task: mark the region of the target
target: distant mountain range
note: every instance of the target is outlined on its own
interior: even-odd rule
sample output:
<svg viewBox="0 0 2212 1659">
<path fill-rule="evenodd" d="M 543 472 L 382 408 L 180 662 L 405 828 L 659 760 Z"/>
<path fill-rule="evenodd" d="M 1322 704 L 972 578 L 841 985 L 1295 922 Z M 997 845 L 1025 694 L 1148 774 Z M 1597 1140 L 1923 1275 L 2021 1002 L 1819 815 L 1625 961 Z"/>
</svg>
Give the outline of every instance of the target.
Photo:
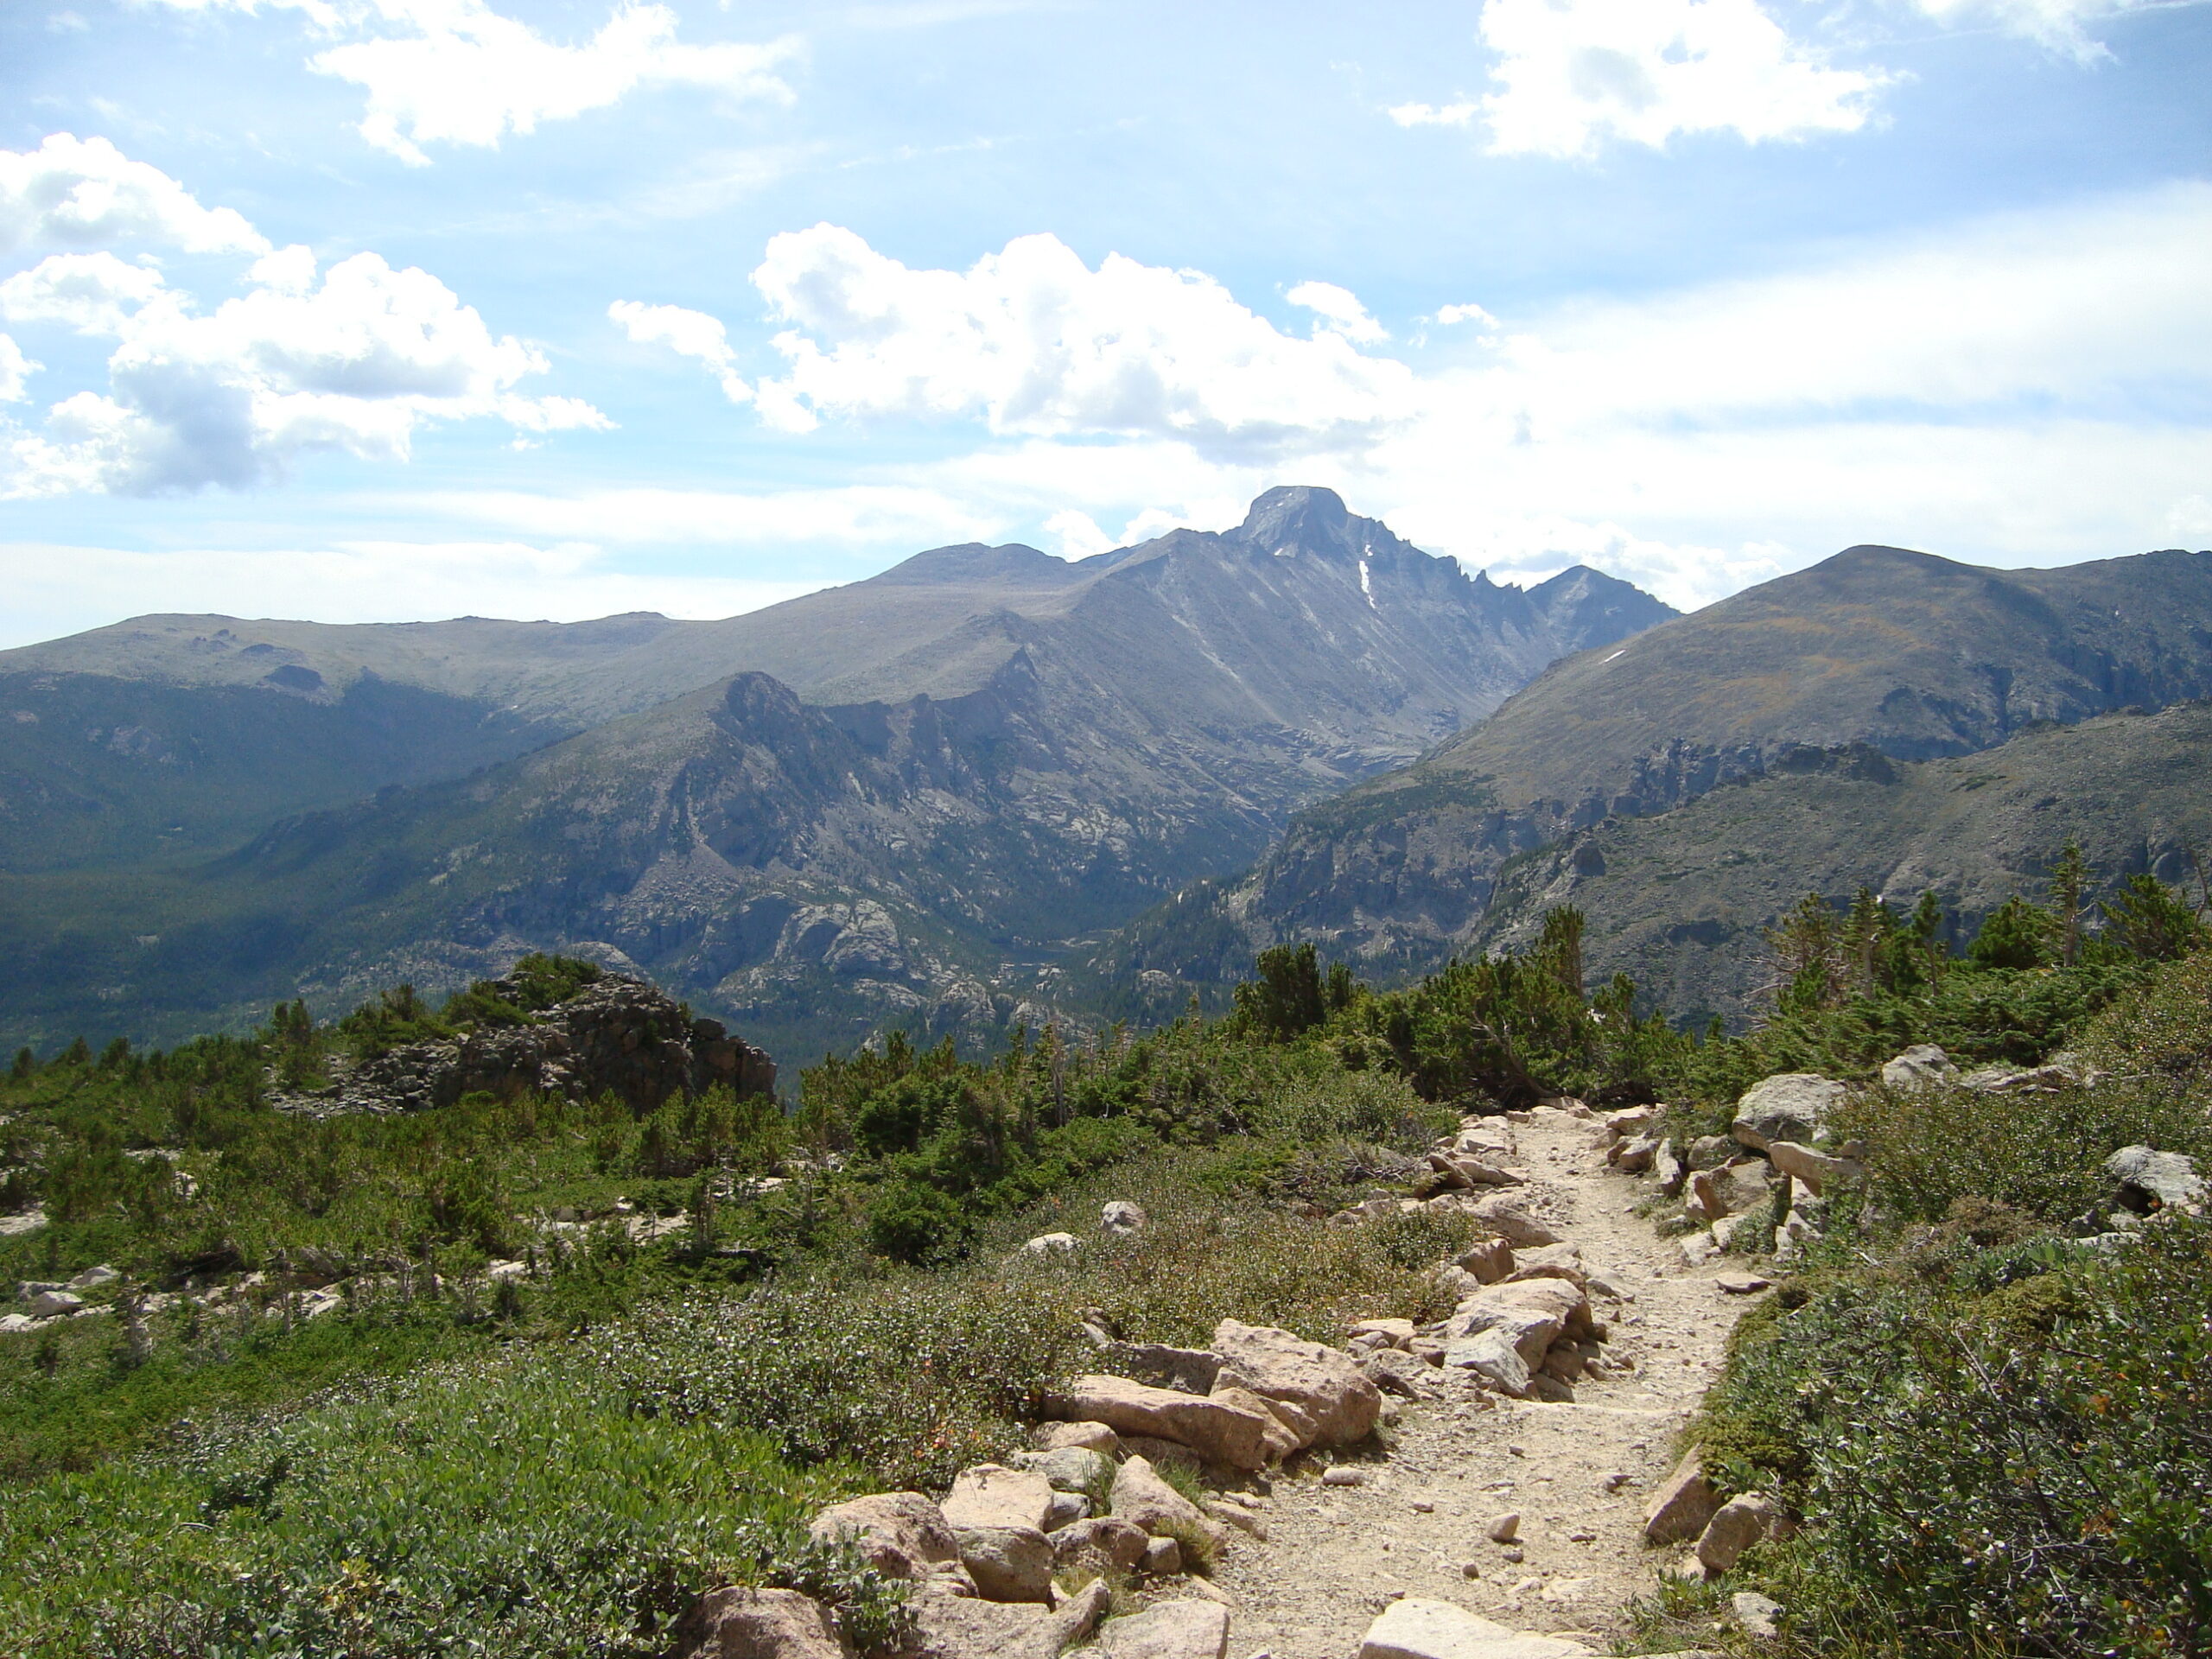
<svg viewBox="0 0 2212 1659">
<path fill-rule="evenodd" d="M 651 974 L 772 1046 L 843 1045 L 890 1024 L 981 1035 L 1045 1012 L 1068 953 L 1193 881 L 1249 867 L 1300 809 L 1449 740 L 1561 656 L 1615 645 L 1675 613 L 1630 586 L 1579 567 L 1524 593 L 1420 551 L 1322 489 L 1268 492 L 1232 531 L 1185 531 L 1071 564 L 1023 546 L 940 548 L 868 581 L 716 623 L 635 615 L 569 626 L 482 620 L 354 627 L 155 616 L 0 655 L 0 946 L 22 970 L 0 984 L 0 1035 L 47 1044 L 84 1031 L 169 1039 L 301 992 L 329 1007 L 400 978 L 435 990 L 498 969 L 524 949 L 575 950 Z"/>
<path fill-rule="evenodd" d="M 2088 747 L 2044 739 L 2044 728 L 2212 696 L 2212 553 L 2167 551 L 2053 569 L 1998 572 L 1892 548 L 1863 547 L 1554 666 L 1491 716 L 1421 759 L 1306 811 L 1251 873 L 1191 889 L 1112 938 L 1088 963 L 1084 981 L 1101 1004 L 1142 1019 L 1241 976 L 1257 948 L 1307 938 L 1385 979 L 1516 938 L 1546 902 L 1593 905 L 1592 969 L 1635 969 L 1675 1010 L 1740 1014 L 1756 976 L 1758 931 L 1808 889 L 1845 899 L 1861 881 L 1906 904 L 1932 885 L 1970 918 L 2038 873 L 2072 833 L 2101 853 L 2108 872 L 2175 868 L 2212 776 L 2201 719 L 2096 724 Z M 1938 760 L 2004 747 L 1999 769 Z"/>
</svg>

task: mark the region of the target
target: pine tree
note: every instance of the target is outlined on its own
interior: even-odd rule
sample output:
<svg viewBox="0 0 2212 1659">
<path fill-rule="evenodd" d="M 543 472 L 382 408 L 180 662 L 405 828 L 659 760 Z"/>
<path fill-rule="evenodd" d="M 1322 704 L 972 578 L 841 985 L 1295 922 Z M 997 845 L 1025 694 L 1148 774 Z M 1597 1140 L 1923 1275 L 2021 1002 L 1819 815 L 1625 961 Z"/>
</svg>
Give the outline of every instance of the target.
<svg viewBox="0 0 2212 1659">
<path fill-rule="evenodd" d="M 2083 900 L 2094 874 L 2075 839 L 2069 837 L 2050 874 L 2050 909 L 2057 926 L 2060 959 L 2067 966 L 2075 963 L 2079 951 Z"/>
</svg>

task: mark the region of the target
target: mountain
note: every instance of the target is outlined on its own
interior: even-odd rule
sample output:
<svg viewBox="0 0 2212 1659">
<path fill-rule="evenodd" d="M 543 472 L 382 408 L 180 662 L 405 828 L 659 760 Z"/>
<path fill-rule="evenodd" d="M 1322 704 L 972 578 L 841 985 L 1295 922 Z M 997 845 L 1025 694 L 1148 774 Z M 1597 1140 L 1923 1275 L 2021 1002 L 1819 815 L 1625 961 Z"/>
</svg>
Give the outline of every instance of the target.
<svg viewBox="0 0 2212 1659">
<path fill-rule="evenodd" d="M 1854 747 L 1892 762 L 1981 752 L 2035 726 L 2212 695 L 2212 553 L 2164 551 L 2055 569 L 2004 571 L 1971 567 L 1902 549 L 1861 546 L 1698 612 L 1560 661 L 1492 715 L 1418 760 L 1303 813 L 1255 869 L 1239 880 L 1207 886 L 1133 925 L 1096 957 L 1092 982 L 1118 988 L 1118 1007 L 1138 1014 L 1241 972 L 1255 950 L 1285 938 L 1313 938 L 1382 975 L 1425 969 L 1481 944 L 1498 886 L 1514 866 L 1605 821 L 1666 815 L 1727 785 L 1814 765 Z M 1803 888 L 1833 885 L 1808 866 Z"/>
<path fill-rule="evenodd" d="M 1322 489 L 1277 488 L 1259 498 L 1242 525 L 1221 534 L 1185 531 L 1071 564 L 1025 547 L 937 549 L 870 580 L 718 623 L 628 616 L 568 627 L 479 620 L 366 629 L 157 618 L 0 657 L 0 707 L 17 696 L 66 759 L 74 724 L 41 715 L 36 696 L 105 696 L 175 760 L 122 754 L 79 793 L 81 819 L 186 822 L 174 842 L 114 836 L 114 850 L 37 864 L 28 849 L 77 847 L 33 790 L 0 840 L 0 942 L 37 967 L 0 992 L 0 1024 L 45 1041 L 86 1026 L 157 1034 L 200 1027 L 299 989 L 334 1004 L 401 977 L 433 989 L 484 974 L 528 948 L 579 950 L 656 976 L 762 1040 L 849 1042 L 887 1023 L 985 1032 L 1053 988 L 1056 962 L 1082 937 L 1117 925 L 1185 884 L 1248 867 L 1300 806 L 1417 755 L 1486 713 L 1563 652 L 1617 641 L 1671 611 L 1624 583 L 1579 569 L 1523 593 L 1422 552 Z M 346 749 L 357 775 L 276 765 L 245 804 L 219 788 L 261 740 L 215 721 L 340 719 L 359 702 L 404 694 L 438 711 L 437 740 L 415 753 Z M 0 725 L 0 764 L 38 781 L 60 762 Z"/>
</svg>

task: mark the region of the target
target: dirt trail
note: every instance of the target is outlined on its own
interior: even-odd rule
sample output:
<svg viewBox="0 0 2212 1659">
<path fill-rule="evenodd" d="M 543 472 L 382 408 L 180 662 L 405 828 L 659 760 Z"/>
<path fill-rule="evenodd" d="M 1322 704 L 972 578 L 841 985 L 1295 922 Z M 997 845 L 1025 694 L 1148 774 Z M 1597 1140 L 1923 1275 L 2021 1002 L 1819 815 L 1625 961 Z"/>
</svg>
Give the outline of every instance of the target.
<svg viewBox="0 0 2212 1659">
<path fill-rule="evenodd" d="M 1284 1659 L 1350 1659 L 1371 1618 L 1394 1592 L 1446 1600 L 1518 1629 L 1586 1636 L 1599 1649 L 1629 1629 L 1622 1609 L 1673 1555 L 1643 1545 L 1641 1520 L 1653 1489 L 1670 1472 L 1674 1440 L 1718 1373 L 1729 1330 L 1756 1298 L 1723 1293 L 1719 1281 L 1741 1274 L 1741 1263 L 1694 1268 L 1630 1207 L 1649 1187 L 1607 1169 L 1592 1122 L 1541 1109 L 1512 1128 L 1529 1186 L 1520 1191 L 1564 1241 L 1579 1246 L 1589 1272 L 1625 1293 L 1618 1301 L 1592 1291 L 1593 1311 L 1611 1325 L 1608 1354 L 1630 1356 L 1635 1368 L 1576 1382 L 1572 1404 L 1488 1400 L 1459 1376 L 1447 1377 L 1442 1399 L 1405 1402 L 1389 1455 L 1362 1465 L 1363 1485 L 1325 1486 L 1314 1472 L 1280 1478 L 1260 1507 L 1268 1540 L 1236 1539 L 1215 1580 L 1233 1607 L 1236 1652 Z M 1522 1516 L 1515 1545 L 1499 1545 L 1487 1535 L 1492 1520 L 1510 1510 Z"/>
</svg>

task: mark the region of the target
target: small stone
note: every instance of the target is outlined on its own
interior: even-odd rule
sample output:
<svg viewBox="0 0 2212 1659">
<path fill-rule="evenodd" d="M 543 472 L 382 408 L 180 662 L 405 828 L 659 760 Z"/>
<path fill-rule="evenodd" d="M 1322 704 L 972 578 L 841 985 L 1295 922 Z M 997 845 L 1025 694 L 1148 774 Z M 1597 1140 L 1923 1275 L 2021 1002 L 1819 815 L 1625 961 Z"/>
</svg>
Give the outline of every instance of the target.
<svg viewBox="0 0 2212 1659">
<path fill-rule="evenodd" d="M 1509 1564 L 1521 1564 L 1526 1560 L 1525 1553 L 1521 1548 L 1508 1548 L 1503 1554 L 1502 1559 Z"/>
<path fill-rule="evenodd" d="M 1471 1560 L 1462 1563 L 1460 1568 L 1462 1575 L 1470 1580 L 1478 1580 L 1483 1576 L 1479 1562 Z"/>
<path fill-rule="evenodd" d="M 1355 1468 L 1338 1466 L 1327 1469 L 1322 1478 L 1323 1484 L 1334 1487 L 1352 1487 L 1364 1485 L 1366 1478 L 1363 1471 Z"/>
<path fill-rule="evenodd" d="M 1782 1513 L 1772 1499 L 1759 1492 L 1741 1494 L 1719 1507 L 1698 1539 L 1695 1554 L 1709 1573 L 1719 1574 L 1733 1567 L 1745 1550 L 1777 1533 L 1782 1524 Z"/>
<path fill-rule="evenodd" d="M 1503 1513 L 1491 1520 L 1486 1529 L 1486 1535 L 1492 1541 L 1503 1545 L 1509 1545 L 1516 1541 L 1522 1517 L 1517 1511 Z"/>
<path fill-rule="evenodd" d="M 1737 1623 L 1745 1634 L 1756 1639 L 1774 1639 L 1781 1635 L 1779 1621 L 1785 1610 L 1781 1605 L 1759 1592 L 1745 1591 L 1735 1593 L 1732 1598 L 1732 1609 Z"/>
<path fill-rule="evenodd" d="M 1733 1295 L 1750 1295 L 1771 1288 L 1773 1281 L 1756 1275 L 1725 1275 L 1713 1281 L 1723 1294 Z"/>
<path fill-rule="evenodd" d="M 1102 1206 L 1101 1224 L 1103 1231 L 1117 1236 L 1126 1236 L 1139 1231 L 1147 1224 L 1148 1218 L 1142 1207 L 1130 1201 L 1111 1201 Z"/>
<path fill-rule="evenodd" d="M 1434 1509 L 1433 1502 L 1427 1500 L 1416 1499 L 1411 1501 L 1410 1507 L 1414 1512 L 1423 1514 L 1433 1513 Z"/>
<path fill-rule="evenodd" d="M 1078 1247 L 1078 1242 L 1073 1235 L 1065 1232 L 1054 1232 L 1031 1237 L 1022 1247 L 1023 1252 L 1028 1255 L 1042 1257 L 1073 1253 Z"/>
<path fill-rule="evenodd" d="M 1152 1575 L 1164 1577 L 1180 1573 L 1183 1566 L 1180 1545 L 1175 1539 L 1169 1537 L 1154 1537 L 1146 1546 L 1141 1560 L 1142 1570 Z"/>
</svg>

